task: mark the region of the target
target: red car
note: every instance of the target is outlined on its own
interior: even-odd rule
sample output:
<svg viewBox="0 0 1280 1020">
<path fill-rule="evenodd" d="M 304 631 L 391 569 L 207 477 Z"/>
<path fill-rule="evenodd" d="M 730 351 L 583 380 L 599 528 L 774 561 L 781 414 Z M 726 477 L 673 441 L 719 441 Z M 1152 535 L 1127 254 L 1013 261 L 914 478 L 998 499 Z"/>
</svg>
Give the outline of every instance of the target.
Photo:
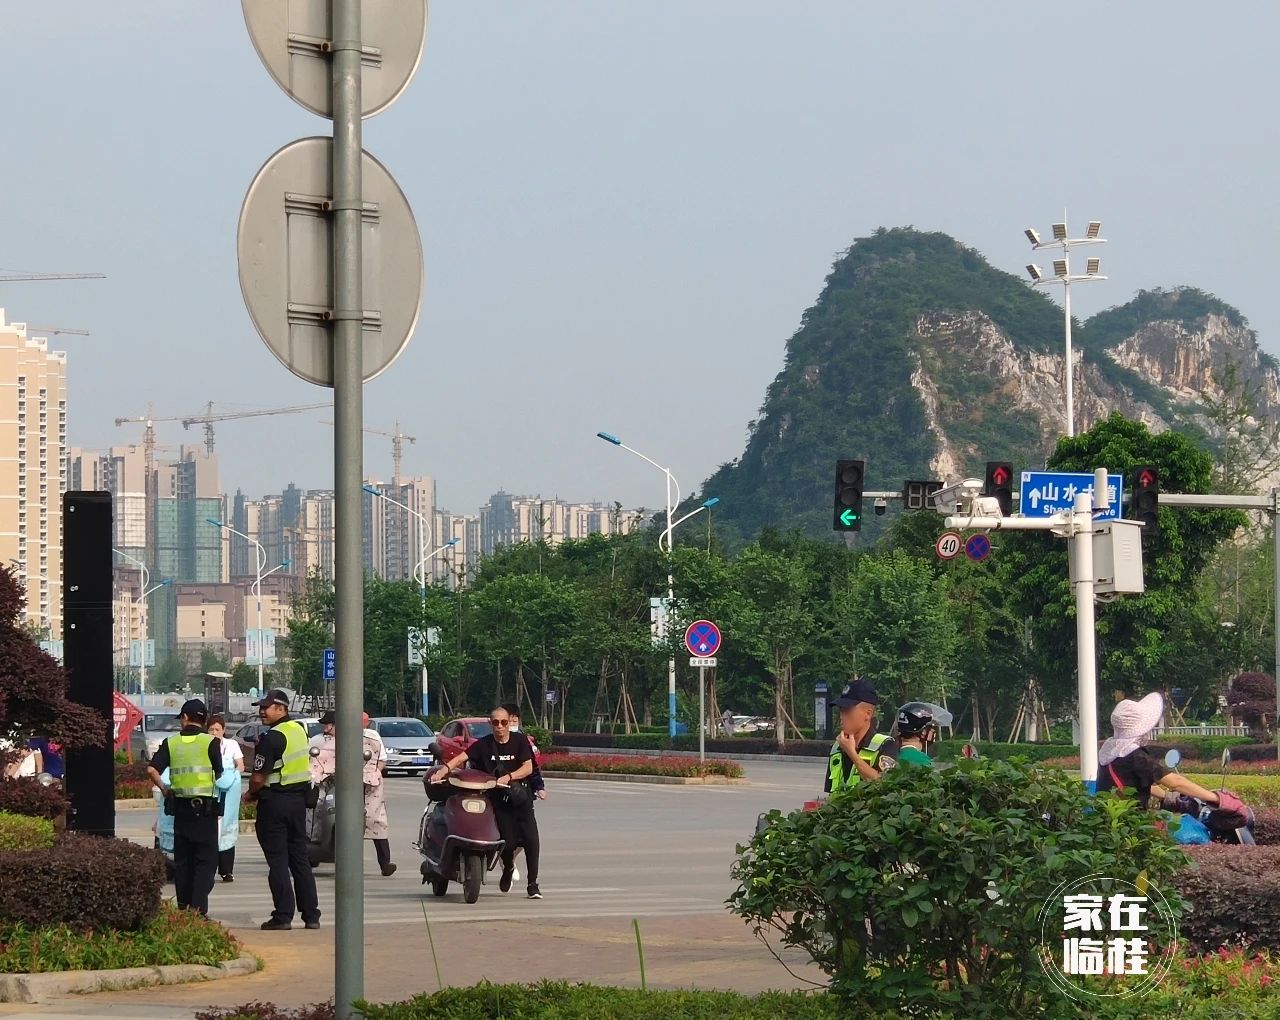
<svg viewBox="0 0 1280 1020">
<path fill-rule="evenodd" d="M 487 715 L 480 717 L 463 717 L 451 720 L 435 734 L 435 760 L 440 763 L 448 762 L 454 757 L 465 752 L 475 741 L 489 735 L 493 731 Z M 540 762 L 540 750 L 534 745 L 536 759 Z"/>
</svg>

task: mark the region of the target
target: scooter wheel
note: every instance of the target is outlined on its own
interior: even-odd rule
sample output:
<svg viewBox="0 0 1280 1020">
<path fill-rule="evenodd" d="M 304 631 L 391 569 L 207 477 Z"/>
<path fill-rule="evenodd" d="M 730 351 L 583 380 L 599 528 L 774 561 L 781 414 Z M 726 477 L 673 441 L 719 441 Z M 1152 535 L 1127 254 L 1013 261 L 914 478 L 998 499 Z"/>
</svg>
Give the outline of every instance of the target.
<svg viewBox="0 0 1280 1020">
<path fill-rule="evenodd" d="M 431 887 L 433 895 L 437 897 L 441 897 L 445 896 L 448 890 L 449 883 L 448 879 L 435 877 L 430 879 Z"/>
</svg>

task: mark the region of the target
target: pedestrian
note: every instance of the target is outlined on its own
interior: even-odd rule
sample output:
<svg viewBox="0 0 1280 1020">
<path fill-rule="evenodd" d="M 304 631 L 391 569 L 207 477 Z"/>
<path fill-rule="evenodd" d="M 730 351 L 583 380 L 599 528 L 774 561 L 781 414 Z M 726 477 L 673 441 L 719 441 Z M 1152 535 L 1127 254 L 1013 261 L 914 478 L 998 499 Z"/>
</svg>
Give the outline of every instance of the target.
<svg viewBox="0 0 1280 1020">
<path fill-rule="evenodd" d="M 35 737 L 28 741 L 28 749 L 40 752 L 40 766 L 36 774 L 41 772 L 46 773 L 56 780 L 64 779 L 64 764 L 61 744 L 43 737 Z"/>
<path fill-rule="evenodd" d="M 894 732 L 899 743 L 898 762 L 933 768 L 933 761 L 928 752 L 929 745 L 939 738 L 940 727 L 951 725 L 952 713 L 941 707 L 930 703 L 910 702 L 900 707 L 896 714 Z"/>
<path fill-rule="evenodd" d="M 548 795 L 544 778 L 541 772 L 539 760 L 539 749 L 532 737 L 528 737 L 534 758 L 533 771 L 529 780 L 529 786 L 535 800 L 546 800 Z M 511 732 L 516 733 L 521 733 L 521 724 L 518 704 L 508 703 L 501 706 L 506 709 L 511 720 Z M 513 861 L 512 881 L 517 883 L 520 879 L 520 873 L 518 867 Z M 524 846 L 517 846 L 515 854 L 518 858 Z"/>
<path fill-rule="evenodd" d="M 240 810 L 243 790 L 242 775 L 244 764 L 243 755 L 237 741 L 225 736 L 226 726 L 224 716 L 215 715 L 210 718 L 208 732 L 219 742 L 222 755 L 223 773 L 217 781 L 221 804 L 221 819 L 218 843 L 218 873 L 223 883 L 234 882 L 235 847 L 238 841 Z"/>
<path fill-rule="evenodd" d="M 1183 775 L 1169 770 L 1144 747 L 1164 713 L 1163 695 L 1153 691 L 1140 700 L 1125 699 L 1116 704 L 1111 716 L 1113 735 L 1101 744 L 1098 755 L 1097 792 L 1102 793 L 1111 790 L 1130 792 L 1140 808 L 1147 809 L 1154 795 L 1157 805 L 1165 789 L 1197 798 L 1212 806 L 1219 803 L 1218 793 L 1199 786 Z"/>
<path fill-rule="evenodd" d="M 878 779 L 883 772 L 897 765 L 898 745 L 888 734 L 876 732 L 875 723 L 878 692 L 868 681 L 857 679 L 847 686 L 835 703 L 839 710 L 841 730 L 832 746 L 824 789 L 829 795 L 857 786 L 861 781 Z"/>
<path fill-rule="evenodd" d="M 364 747 L 371 752 L 371 756 L 364 764 L 363 772 L 365 821 L 364 838 L 373 842 L 382 877 L 390 877 L 397 869 L 397 865 L 392 862 L 389 838 L 389 823 L 384 797 L 384 782 L 388 756 L 383 742 L 378 732 L 369 727 L 369 716 L 366 711 L 362 717 Z"/>
<path fill-rule="evenodd" d="M 207 710 L 203 700 L 191 699 L 184 703 L 179 713 L 180 733 L 165 739 L 148 764 L 148 775 L 165 797 L 165 810 L 174 818 L 174 877 L 177 906 L 207 915 L 209 894 L 213 886 L 218 860 L 219 805 L 216 784 L 223 771 L 221 747 L 205 730 Z M 170 778 L 165 783 L 161 777 L 167 768 Z"/>
<path fill-rule="evenodd" d="M 454 769 L 466 763 L 497 778 L 497 788 L 489 793 L 496 821 L 504 843 L 502 855 L 503 870 L 498 887 L 504 893 L 510 890 L 514 877 L 514 854 L 517 846 L 524 845 L 528 871 L 528 898 L 542 899 L 538 878 L 540 844 L 531 791 L 525 781 L 533 774 L 534 760 L 532 746 L 524 734 L 511 732 L 511 716 L 504 707 L 498 706 L 490 712 L 491 733 L 473 742 L 467 749 L 439 767 L 432 775 L 431 782 L 441 781 Z"/>
<path fill-rule="evenodd" d="M 259 738 L 255 747 L 252 776 L 245 797 L 258 803 L 257 836 L 268 865 L 273 908 L 270 918 L 261 925 L 262 930 L 290 930 L 296 908 L 308 930 L 320 928 L 320 913 L 315 882 L 308 854 L 305 816 L 307 796 L 311 786 L 307 732 L 303 725 L 289 716 L 289 696 L 284 690 L 272 689 L 256 703 L 260 720 L 269 727 Z"/>
</svg>

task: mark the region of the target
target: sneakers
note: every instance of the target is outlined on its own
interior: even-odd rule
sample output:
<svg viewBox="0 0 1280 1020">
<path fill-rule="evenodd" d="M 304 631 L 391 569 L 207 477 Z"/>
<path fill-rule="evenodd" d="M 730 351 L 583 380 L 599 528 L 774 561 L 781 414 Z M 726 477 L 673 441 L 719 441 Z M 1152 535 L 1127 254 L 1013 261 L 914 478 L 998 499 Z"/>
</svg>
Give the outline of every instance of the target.
<svg viewBox="0 0 1280 1020">
<path fill-rule="evenodd" d="M 539 900 L 543 898 L 542 894 L 538 885 L 536 884 L 530 884 L 528 888 L 528 899 L 535 899 Z"/>
<path fill-rule="evenodd" d="M 221 881 L 225 883 L 229 883 L 234 881 L 234 876 L 230 874 L 226 874 L 221 876 Z"/>
<path fill-rule="evenodd" d="M 500 891 L 504 893 L 509 892 L 512 886 L 513 878 L 513 870 L 504 870 L 501 876 L 499 884 Z"/>
<path fill-rule="evenodd" d="M 381 867 L 381 873 L 383 877 L 389 877 L 395 873 L 397 869 L 397 865 L 394 863 L 389 862 L 389 863 Z"/>
<path fill-rule="evenodd" d="M 512 872 L 512 882 L 519 882 L 520 878 L 520 872 L 517 866 L 513 865 Z"/>
<path fill-rule="evenodd" d="M 304 928 L 311 930 L 315 930 L 321 927 L 319 920 L 305 921 Z"/>
<path fill-rule="evenodd" d="M 266 931 L 284 931 L 291 930 L 292 924 L 288 921 L 283 921 L 271 919 L 262 923 L 260 929 Z"/>
</svg>

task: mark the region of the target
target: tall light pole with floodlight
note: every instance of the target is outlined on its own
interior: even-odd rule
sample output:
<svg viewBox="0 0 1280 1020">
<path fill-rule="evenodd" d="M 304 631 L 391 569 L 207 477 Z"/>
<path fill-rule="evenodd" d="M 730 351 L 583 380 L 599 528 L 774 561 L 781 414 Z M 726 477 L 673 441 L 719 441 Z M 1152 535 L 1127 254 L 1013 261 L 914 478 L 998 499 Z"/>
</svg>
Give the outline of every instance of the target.
<svg viewBox="0 0 1280 1020">
<path fill-rule="evenodd" d="M 1073 377 L 1072 324 L 1070 292 L 1071 284 L 1107 279 L 1100 272 L 1100 258 L 1094 257 L 1087 258 L 1085 274 L 1073 276 L 1070 271 L 1069 252 L 1071 247 L 1107 243 L 1100 236 L 1100 221 L 1089 221 L 1085 237 L 1073 239 L 1069 237 L 1064 214 L 1064 221 L 1052 224 L 1053 241 L 1042 241 L 1036 229 L 1028 228 L 1024 232 L 1034 250 L 1062 249 L 1062 257 L 1053 260 L 1053 276 L 1046 278 L 1038 265 L 1028 263 L 1026 270 L 1035 286 L 1062 285 L 1064 290 L 1065 374 L 1065 389 L 1067 436 L 1075 436 Z"/>
<path fill-rule="evenodd" d="M 267 556 L 266 551 L 260 542 L 230 525 L 209 517 L 206 522 L 239 537 L 254 545 L 256 549 L 256 577 L 253 589 L 256 602 L 257 618 L 257 667 L 258 689 L 260 697 L 265 693 L 264 668 L 266 651 L 265 634 L 262 624 L 262 580 L 271 574 L 286 568 L 291 564 L 288 558 L 269 570 L 265 570 Z M 246 658 L 248 649 L 246 641 Z"/>
<path fill-rule="evenodd" d="M 130 616 L 128 628 L 128 639 L 132 648 L 133 617 L 138 614 L 140 618 L 139 693 L 139 709 L 142 714 L 141 729 L 145 749 L 146 733 L 146 709 L 145 705 L 146 687 L 147 646 L 149 626 L 147 622 L 143 622 L 137 608 L 139 602 L 145 603 L 146 598 L 161 588 L 172 584 L 172 579 L 166 578 L 153 586 L 149 586 L 149 570 L 144 561 L 118 549 L 112 551 L 137 566 L 140 572 L 139 596 L 130 595 Z"/>
</svg>

